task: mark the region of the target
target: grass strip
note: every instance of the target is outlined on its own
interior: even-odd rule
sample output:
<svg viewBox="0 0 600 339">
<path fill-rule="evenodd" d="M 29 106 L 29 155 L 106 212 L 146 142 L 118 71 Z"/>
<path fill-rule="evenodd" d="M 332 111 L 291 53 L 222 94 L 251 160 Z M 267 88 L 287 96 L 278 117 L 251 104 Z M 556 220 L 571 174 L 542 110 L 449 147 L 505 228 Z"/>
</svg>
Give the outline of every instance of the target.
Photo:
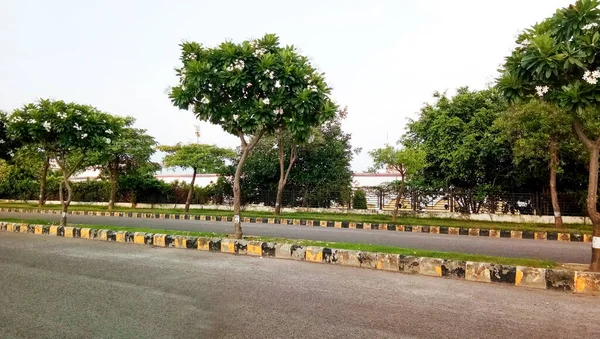
<svg viewBox="0 0 600 339">
<path fill-rule="evenodd" d="M 592 234 L 592 225 L 576 224 L 566 224 L 563 229 L 555 228 L 553 224 L 497 222 L 493 221 L 480 221 L 438 218 L 422 218 L 407 216 L 399 216 L 397 220 L 393 223 L 391 215 L 377 214 L 366 215 L 362 214 L 322 213 L 295 212 L 286 213 L 276 216 L 271 212 L 249 211 L 243 211 L 243 217 L 265 218 L 275 218 L 335 221 L 347 222 L 378 223 L 405 225 L 461 227 L 488 229 L 524 231 L 537 231 L 588 234 Z M 143 209 L 116 207 L 112 212 L 127 212 L 159 214 L 185 214 L 183 209 Z M 234 212 L 221 210 L 196 209 L 186 213 L 192 215 L 232 216 Z M 92 205 L 74 205 L 68 208 L 72 211 L 108 211 L 107 207 Z M 37 209 L 37 205 L 21 203 L 0 203 L 0 207 L 7 208 Z M 60 209 L 59 205 L 47 205 L 42 209 L 55 210 Z"/>
<path fill-rule="evenodd" d="M 512 258 L 460 253 L 424 250 L 372 244 L 362 244 L 343 242 L 331 242 L 307 240 L 267 237 L 247 236 L 243 238 L 250 241 L 253 240 L 266 242 L 283 243 L 290 243 L 305 246 L 312 246 L 325 247 L 334 249 L 357 250 L 368 252 L 398 254 L 419 257 L 426 257 L 455 260 L 469 261 L 518 266 L 523 266 L 543 268 L 554 268 L 560 266 L 552 261 L 521 258 Z M 82 228 L 103 229 L 117 231 L 140 232 L 146 233 L 163 234 L 197 237 L 226 238 L 230 236 L 226 234 L 211 232 L 182 231 L 165 229 L 157 229 L 130 227 L 102 225 L 69 224 L 73 226 Z M 33 224 L 31 220 L 24 221 L 17 219 L 4 219 L 0 220 L 4 222 L 24 223 Z M 49 222 L 40 220 L 39 224 L 49 224 Z"/>
</svg>

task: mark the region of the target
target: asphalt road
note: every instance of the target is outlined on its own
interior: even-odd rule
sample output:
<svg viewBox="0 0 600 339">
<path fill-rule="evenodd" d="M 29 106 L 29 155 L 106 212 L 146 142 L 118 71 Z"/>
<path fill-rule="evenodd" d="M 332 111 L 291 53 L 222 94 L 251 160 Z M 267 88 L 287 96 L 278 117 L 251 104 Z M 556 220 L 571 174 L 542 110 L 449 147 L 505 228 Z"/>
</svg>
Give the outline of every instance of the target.
<svg viewBox="0 0 600 339">
<path fill-rule="evenodd" d="M 585 243 L 499 238 L 441 235 L 373 230 L 342 229 L 318 227 L 264 224 L 247 224 L 242 225 L 246 235 L 264 236 L 342 242 L 377 244 L 419 249 L 510 257 L 540 259 L 566 263 L 589 263 L 591 256 L 591 243 Z M 232 233 L 234 228 L 231 223 L 164 219 L 142 219 L 111 217 L 85 216 L 68 216 L 68 222 L 82 224 L 124 226 L 193 231 Z M 38 219 L 54 221 L 58 223 L 60 216 L 56 215 L 23 213 L 14 213 L 0 212 L 0 218 Z"/>
<path fill-rule="evenodd" d="M 593 338 L 600 332 L 598 317 L 600 301 L 597 297 L 496 285 L 282 260 L 257 258 L 188 250 L 155 248 L 147 246 L 0 232 L 0 338 L 349 338 Z"/>
</svg>

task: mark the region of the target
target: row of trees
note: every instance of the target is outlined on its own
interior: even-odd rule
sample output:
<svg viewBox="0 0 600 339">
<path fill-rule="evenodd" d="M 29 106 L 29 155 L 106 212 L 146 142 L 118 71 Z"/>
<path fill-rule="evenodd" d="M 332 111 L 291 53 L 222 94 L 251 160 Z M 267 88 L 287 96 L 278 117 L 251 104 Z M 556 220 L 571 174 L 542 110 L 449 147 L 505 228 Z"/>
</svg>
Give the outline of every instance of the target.
<svg viewBox="0 0 600 339">
<path fill-rule="evenodd" d="M 517 46 L 499 70 L 501 74 L 494 88 L 476 92 L 462 87 L 453 98 L 436 92 L 434 102 L 423 107 L 418 118 L 408 124 L 407 132 L 396 147 L 389 146 L 371 152 L 376 169 L 386 166 L 399 172 L 402 179 L 397 185 L 399 194 L 404 194 L 406 178 L 413 187 L 452 188 L 470 192 L 463 203 L 473 211 L 491 193 L 508 189 L 532 191 L 545 185 L 550 191 L 556 226 L 562 227 L 562 218 L 556 186 L 571 190 L 585 189 L 584 182 L 587 175 L 587 188 L 586 211 L 593 224 L 592 271 L 600 271 L 600 213 L 598 209 L 598 188 L 600 141 L 600 90 L 597 85 L 600 74 L 600 3 L 596 0 L 579 0 L 574 4 L 558 10 L 554 15 L 524 31 L 516 41 Z"/>
</svg>

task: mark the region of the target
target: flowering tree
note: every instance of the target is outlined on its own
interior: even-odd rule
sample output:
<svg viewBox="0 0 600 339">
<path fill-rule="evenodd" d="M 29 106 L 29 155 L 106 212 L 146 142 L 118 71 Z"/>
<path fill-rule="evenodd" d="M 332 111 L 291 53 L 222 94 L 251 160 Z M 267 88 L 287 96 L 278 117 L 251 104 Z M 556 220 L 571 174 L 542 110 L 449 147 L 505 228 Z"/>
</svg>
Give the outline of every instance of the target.
<svg viewBox="0 0 600 339">
<path fill-rule="evenodd" d="M 72 190 L 68 179 L 75 173 L 82 170 L 91 165 L 89 155 L 92 151 L 97 152 L 106 148 L 119 131 L 121 125 L 121 121 L 109 114 L 101 112 L 94 107 L 60 101 L 42 100 L 35 103 L 28 104 L 12 113 L 9 122 L 9 134 L 13 139 L 21 141 L 25 144 L 41 148 L 49 158 L 54 160 L 62 172 L 62 181 L 59 195 L 62 206 L 61 226 L 65 226 L 67 221 L 67 211 L 72 198 Z M 67 196 L 65 201 L 63 189 L 67 190 Z"/>
<path fill-rule="evenodd" d="M 11 159 L 13 157 L 16 146 L 13 140 L 8 137 L 7 132 L 8 122 L 6 113 L 0 111 L 0 159 L 7 160 Z"/>
<path fill-rule="evenodd" d="M 291 131 L 299 142 L 308 139 L 312 127 L 317 126 L 333 117 L 337 108 L 329 98 L 330 89 L 325 82 L 323 74 L 316 71 L 307 58 L 299 54 L 293 46 L 280 47 L 277 35 L 268 34 L 260 39 L 239 43 L 225 42 L 214 48 L 207 48 L 195 42 L 186 42 L 181 45 L 182 50 L 181 59 L 183 65 L 176 70 L 181 82 L 171 90 L 170 96 L 174 105 L 182 109 L 189 109 L 200 119 L 220 126 L 227 132 L 240 138 L 241 150 L 234 177 L 234 235 L 239 238 L 242 234 L 240 219 L 240 179 L 244 162 L 258 141 L 266 134 L 275 134 L 281 131 Z"/>
<path fill-rule="evenodd" d="M 113 138 L 112 142 L 102 149 L 98 151 L 94 152 L 98 157 L 96 162 L 101 170 L 101 175 L 108 178 L 110 185 L 110 196 L 108 209 L 112 211 L 116 199 L 117 185 L 120 175 L 135 172 L 142 167 L 149 165 L 150 159 L 155 152 L 154 146 L 156 145 L 155 139 L 146 133 L 146 130 L 131 127 L 135 121 L 131 116 L 124 118 L 115 118 L 121 128 L 121 132 Z"/>
<path fill-rule="evenodd" d="M 235 152 L 230 149 L 218 147 L 214 145 L 196 144 L 192 144 L 186 145 L 179 144 L 172 146 L 159 146 L 160 150 L 167 153 L 163 161 L 165 167 L 179 167 L 183 169 L 192 168 L 193 174 L 188 193 L 185 206 L 185 212 L 189 212 L 189 207 L 192 199 L 195 181 L 197 173 L 219 173 L 223 171 L 226 165 L 226 160 L 235 157 Z"/>
<path fill-rule="evenodd" d="M 393 221 L 397 219 L 398 212 L 402 197 L 405 194 L 406 180 L 420 171 L 425 167 L 426 161 L 425 159 L 426 155 L 424 151 L 415 146 L 408 147 L 404 146 L 397 148 L 386 144 L 386 147 L 373 150 L 368 153 L 372 157 L 374 164 L 373 169 L 377 170 L 385 167 L 395 171 L 400 175 L 400 182 L 393 182 L 391 186 L 396 190 L 397 194 L 393 215 Z"/>
<path fill-rule="evenodd" d="M 600 213 L 597 209 L 598 181 L 598 161 L 600 149 L 600 88 L 597 84 L 600 77 L 600 26 L 600 2 L 596 0 L 577 0 L 573 5 L 560 9 L 551 17 L 531 27 L 520 34 L 516 41 L 518 45 L 506 60 L 498 86 L 509 100 L 517 102 L 537 97 L 552 104 L 562 106 L 573 115 L 573 128 L 581 141 L 590 152 L 589 165 L 589 176 L 587 200 L 587 211 L 594 227 L 593 234 L 591 271 L 600 271 Z"/>
</svg>

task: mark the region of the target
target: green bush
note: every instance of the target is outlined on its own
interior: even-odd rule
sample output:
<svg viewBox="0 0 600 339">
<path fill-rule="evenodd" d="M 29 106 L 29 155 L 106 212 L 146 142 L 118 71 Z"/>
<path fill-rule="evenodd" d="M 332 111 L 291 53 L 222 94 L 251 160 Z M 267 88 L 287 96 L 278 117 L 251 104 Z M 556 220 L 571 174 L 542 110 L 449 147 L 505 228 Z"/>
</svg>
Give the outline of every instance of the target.
<svg viewBox="0 0 600 339">
<path fill-rule="evenodd" d="M 367 209 L 367 203 L 366 194 L 364 190 L 359 189 L 354 192 L 353 203 L 353 209 Z"/>
</svg>

